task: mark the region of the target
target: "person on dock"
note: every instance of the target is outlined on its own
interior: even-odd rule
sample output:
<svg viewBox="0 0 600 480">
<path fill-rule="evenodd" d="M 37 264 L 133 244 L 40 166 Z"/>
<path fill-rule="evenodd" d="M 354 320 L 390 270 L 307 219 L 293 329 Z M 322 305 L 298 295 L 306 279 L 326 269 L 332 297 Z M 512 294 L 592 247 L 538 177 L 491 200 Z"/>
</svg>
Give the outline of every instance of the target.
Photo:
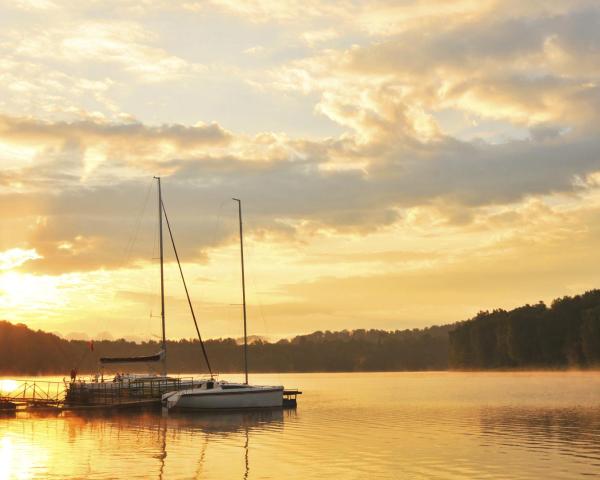
<svg viewBox="0 0 600 480">
<path fill-rule="evenodd" d="M 76 368 L 72 368 L 70 374 L 71 380 L 73 383 L 76 379 L 77 375 L 78 372 Z"/>
</svg>

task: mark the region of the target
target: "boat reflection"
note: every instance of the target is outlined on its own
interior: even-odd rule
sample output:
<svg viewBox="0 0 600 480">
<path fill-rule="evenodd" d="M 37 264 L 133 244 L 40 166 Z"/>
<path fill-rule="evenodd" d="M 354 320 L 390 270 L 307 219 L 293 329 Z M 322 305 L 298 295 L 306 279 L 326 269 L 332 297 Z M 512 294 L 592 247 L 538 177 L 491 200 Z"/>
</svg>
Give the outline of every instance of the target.
<svg viewBox="0 0 600 480">
<path fill-rule="evenodd" d="M 163 418 L 167 418 L 169 428 L 185 430 L 192 429 L 200 429 L 206 432 L 216 432 L 220 433 L 233 432 L 237 432 L 267 425 L 272 428 L 283 423 L 283 409 L 270 409 L 268 410 L 262 410 L 231 412 L 224 411 L 218 412 L 197 412 L 191 413 L 181 412 L 177 413 L 169 412 L 168 414 L 163 411 Z"/>
<path fill-rule="evenodd" d="M 101 478 L 114 478 L 117 471 L 120 478 L 249 478 L 253 458 L 256 465 L 264 464 L 266 449 L 274 444 L 273 437 L 281 437 L 285 422 L 294 418 L 296 412 L 279 410 L 258 411 L 164 414 L 160 411 L 96 412 L 19 412 L 6 419 L 0 418 L 0 453 L 14 459 L 11 463 L 0 467 L 0 478 L 44 478 L 48 471 L 59 471 L 67 478 L 81 478 L 91 475 Z M 35 454 L 35 465 L 26 459 Z M 41 439 L 32 443 L 31 438 Z"/>
<path fill-rule="evenodd" d="M 168 469 L 167 461 L 168 457 L 168 437 L 172 435 L 191 434 L 197 436 L 200 449 L 197 455 L 196 467 L 193 478 L 201 478 L 204 469 L 211 440 L 219 441 L 221 437 L 233 436 L 243 433 L 243 461 L 244 469 L 242 479 L 247 480 L 250 472 L 250 444 L 253 431 L 268 428 L 270 431 L 283 428 L 284 412 L 280 409 L 270 410 L 235 412 L 180 413 L 175 414 L 163 412 L 159 422 L 160 454 L 156 456 L 159 460 L 158 479 L 169 478 L 165 473 Z M 287 411 L 287 416 L 292 415 L 296 412 Z M 202 436 L 197 434 L 202 432 Z"/>
<path fill-rule="evenodd" d="M 245 452 L 245 465 L 244 480 L 247 480 L 249 473 L 249 448 L 248 450 L 249 440 L 248 430 L 246 427 L 245 432 L 245 436 L 246 440 L 244 448 Z"/>
</svg>

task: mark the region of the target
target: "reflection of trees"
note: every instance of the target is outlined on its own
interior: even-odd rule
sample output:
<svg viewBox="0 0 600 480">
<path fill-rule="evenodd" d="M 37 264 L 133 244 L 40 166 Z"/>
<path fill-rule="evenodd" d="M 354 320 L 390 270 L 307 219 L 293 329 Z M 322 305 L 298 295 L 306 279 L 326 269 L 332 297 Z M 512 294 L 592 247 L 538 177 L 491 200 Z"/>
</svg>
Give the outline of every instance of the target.
<svg viewBox="0 0 600 480">
<path fill-rule="evenodd" d="M 569 455 L 571 451 L 570 445 L 577 445 L 577 455 L 584 453 L 597 461 L 600 460 L 600 408 L 550 408 L 532 407 L 528 408 L 518 407 L 491 407 L 480 410 L 480 420 L 481 434 L 495 443 L 508 442 L 520 445 L 527 449 L 538 450 L 552 447 L 560 449 L 561 453 Z"/>
</svg>

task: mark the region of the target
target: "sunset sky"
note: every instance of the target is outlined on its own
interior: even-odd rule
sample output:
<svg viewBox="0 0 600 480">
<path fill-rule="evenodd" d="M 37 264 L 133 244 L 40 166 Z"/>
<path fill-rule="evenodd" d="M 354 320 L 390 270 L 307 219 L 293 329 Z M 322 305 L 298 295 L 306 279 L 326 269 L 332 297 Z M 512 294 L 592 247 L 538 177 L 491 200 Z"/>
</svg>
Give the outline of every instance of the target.
<svg viewBox="0 0 600 480">
<path fill-rule="evenodd" d="M 483 309 L 510 308 L 600 286 L 600 6 L 597 0 L 318 1 L 268 0 L 110 1 L 4 0 L 0 12 L 0 318 L 74 338 L 157 338 L 160 332 L 155 174 L 163 177 L 163 194 L 203 333 L 207 337 L 242 336 L 237 211 L 231 196 L 243 199 L 250 333 L 275 338 L 314 331 L 365 328 L 403 329 L 464 320 Z M 167 334 L 170 339 L 195 336 L 171 250 L 166 248 Z"/>
</svg>

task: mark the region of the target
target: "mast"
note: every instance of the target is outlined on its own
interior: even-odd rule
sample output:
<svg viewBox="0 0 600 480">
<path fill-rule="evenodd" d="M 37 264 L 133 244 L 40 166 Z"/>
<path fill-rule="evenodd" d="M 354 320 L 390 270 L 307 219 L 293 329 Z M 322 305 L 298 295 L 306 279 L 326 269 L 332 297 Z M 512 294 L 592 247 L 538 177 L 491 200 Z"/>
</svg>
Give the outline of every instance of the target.
<svg viewBox="0 0 600 480">
<path fill-rule="evenodd" d="M 166 343 L 165 320 L 165 309 L 164 286 L 164 262 L 163 239 L 162 205 L 161 182 L 161 177 L 153 177 L 157 180 L 158 188 L 158 199 L 159 231 L 160 268 L 161 290 L 161 311 L 162 333 L 162 374 L 166 375 L 167 371 L 166 364 Z"/>
<path fill-rule="evenodd" d="M 246 302 L 245 285 L 244 262 L 243 239 L 242 214 L 241 201 L 242 200 L 234 198 L 232 199 L 238 203 L 239 225 L 240 248 L 241 258 L 241 266 L 242 288 L 243 311 L 244 333 L 244 357 L 245 379 L 245 383 L 248 384 L 248 374 L 247 351 L 247 325 Z"/>
</svg>

